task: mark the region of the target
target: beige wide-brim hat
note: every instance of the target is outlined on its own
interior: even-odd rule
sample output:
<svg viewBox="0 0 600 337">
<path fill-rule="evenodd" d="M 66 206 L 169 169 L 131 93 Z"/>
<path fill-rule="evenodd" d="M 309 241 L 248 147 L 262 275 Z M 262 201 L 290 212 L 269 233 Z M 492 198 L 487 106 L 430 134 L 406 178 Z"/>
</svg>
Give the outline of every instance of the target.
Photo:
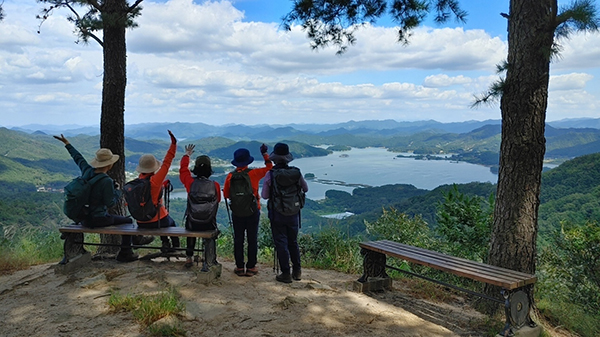
<svg viewBox="0 0 600 337">
<path fill-rule="evenodd" d="M 115 163 L 119 159 L 119 155 L 113 154 L 111 150 L 106 148 L 101 148 L 96 152 L 95 157 L 90 163 L 91 166 L 95 168 L 100 168 L 108 166 Z"/>
<path fill-rule="evenodd" d="M 138 166 L 136 167 L 136 171 L 140 173 L 151 173 L 155 172 L 160 168 L 161 164 L 161 162 L 156 159 L 154 155 L 150 154 L 145 154 L 140 157 Z"/>
</svg>

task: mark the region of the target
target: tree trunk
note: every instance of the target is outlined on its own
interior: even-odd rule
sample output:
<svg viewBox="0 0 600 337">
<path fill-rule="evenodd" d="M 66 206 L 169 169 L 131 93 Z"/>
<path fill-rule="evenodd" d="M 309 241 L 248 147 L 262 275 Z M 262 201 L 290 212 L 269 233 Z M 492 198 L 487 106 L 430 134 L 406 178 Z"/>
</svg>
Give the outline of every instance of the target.
<svg viewBox="0 0 600 337">
<path fill-rule="evenodd" d="M 536 266 L 539 197 L 545 145 L 545 118 L 547 105 L 549 74 L 549 62 L 554 33 L 552 25 L 556 7 L 556 0 L 511 0 L 508 24 L 508 67 L 501 100 L 502 126 L 499 173 L 492 234 L 488 262 L 493 265 L 528 273 L 535 274 Z M 499 289 L 488 285 L 485 292 L 493 296 L 499 296 Z M 490 304 L 486 311 L 494 312 L 499 306 Z M 533 292 L 532 287 L 529 291 L 530 297 Z"/>
<path fill-rule="evenodd" d="M 124 123 L 124 112 L 126 81 L 126 29 L 127 5 L 125 0 L 105 0 L 103 7 L 102 15 L 103 21 L 103 44 L 104 75 L 103 80 L 100 147 L 110 148 L 113 153 L 118 154 L 120 158 L 109 172 L 110 176 L 123 187 L 125 179 Z M 104 243 L 121 244 L 120 236 L 112 235 L 102 235 L 100 240 Z M 123 202 L 108 211 L 114 214 L 124 214 L 125 210 Z M 118 253 L 118 247 L 101 247 L 97 253 Z"/>
</svg>

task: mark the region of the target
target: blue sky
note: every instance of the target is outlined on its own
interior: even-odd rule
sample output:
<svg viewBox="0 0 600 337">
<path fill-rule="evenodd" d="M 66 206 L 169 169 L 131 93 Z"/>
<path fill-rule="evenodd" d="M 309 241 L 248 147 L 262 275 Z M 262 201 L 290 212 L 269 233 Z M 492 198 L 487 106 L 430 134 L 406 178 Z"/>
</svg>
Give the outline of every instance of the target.
<svg viewBox="0 0 600 337">
<path fill-rule="evenodd" d="M 393 22 L 386 18 L 357 32 L 357 43 L 341 56 L 336 56 L 334 48 L 312 51 L 305 33 L 297 25 L 289 32 L 280 30 L 280 20 L 291 8 L 293 2 L 284 0 L 197 1 L 187 0 L 144 0 L 142 14 L 137 20 L 139 27 L 127 32 L 128 54 L 128 82 L 125 112 L 125 124 L 152 122 L 202 122 L 215 125 L 230 124 L 336 123 L 351 120 L 395 119 L 399 121 L 434 120 L 443 122 L 500 119 L 499 106 L 470 109 L 474 94 L 481 94 L 496 77 L 495 66 L 506 57 L 506 21 L 499 14 L 508 11 L 508 0 L 462 0 L 461 5 L 469 13 L 465 24 L 453 22 L 438 26 L 430 21 L 415 31 L 408 46 L 398 45 Z M 0 126 L 18 126 L 30 124 L 64 124 L 95 125 L 99 124 L 102 83 L 102 55 L 100 47 L 93 41 L 88 45 L 76 44 L 72 26 L 66 20 L 67 11 L 57 11 L 41 27 L 41 34 L 37 34 L 39 23 L 35 17 L 43 6 L 34 0 L 4 0 L 5 20 L 0 25 Z M 561 58 L 551 66 L 548 120 L 589 117 L 600 118 L 600 34 L 575 34 L 571 40 L 563 42 Z"/>
</svg>

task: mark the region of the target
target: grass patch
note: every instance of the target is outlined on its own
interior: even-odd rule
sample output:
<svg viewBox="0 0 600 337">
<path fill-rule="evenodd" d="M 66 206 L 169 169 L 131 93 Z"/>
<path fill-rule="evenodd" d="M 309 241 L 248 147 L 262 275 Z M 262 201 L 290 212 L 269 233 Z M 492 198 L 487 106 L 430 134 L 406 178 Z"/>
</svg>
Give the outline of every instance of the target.
<svg viewBox="0 0 600 337">
<path fill-rule="evenodd" d="M 595 314 L 586 313 L 580 306 L 555 298 L 550 299 L 542 298 L 537 301 L 537 307 L 540 313 L 551 326 L 557 326 L 562 327 L 569 331 L 573 332 L 582 337 L 595 337 L 600 336 L 600 314 Z"/>
<path fill-rule="evenodd" d="M 4 237 L 0 238 L 0 273 L 1 275 L 28 268 L 29 266 L 58 261 L 63 257 L 63 247 L 59 231 L 49 231 L 38 228 L 30 227 L 21 229 L 18 233 L 12 233 L 5 228 Z"/>
<path fill-rule="evenodd" d="M 185 305 L 180 301 L 180 297 L 177 291 L 173 288 L 168 288 L 167 290 L 156 294 L 123 295 L 117 292 L 113 293 L 108 300 L 108 304 L 111 309 L 116 312 L 130 312 L 134 318 L 143 328 L 147 328 L 153 323 L 167 316 L 175 316 L 181 314 L 185 309 Z M 172 325 L 164 324 L 157 327 L 149 328 L 158 336 L 174 336 L 185 335 L 185 331 L 178 324 Z"/>
</svg>

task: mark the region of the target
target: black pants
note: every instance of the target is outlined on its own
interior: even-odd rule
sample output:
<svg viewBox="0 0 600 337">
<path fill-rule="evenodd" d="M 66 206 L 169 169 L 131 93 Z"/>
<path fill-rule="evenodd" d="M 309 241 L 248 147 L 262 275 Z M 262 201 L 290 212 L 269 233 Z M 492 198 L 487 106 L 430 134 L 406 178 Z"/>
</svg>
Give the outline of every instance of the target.
<svg viewBox="0 0 600 337">
<path fill-rule="evenodd" d="M 156 228 L 177 227 L 174 221 L 168 214 L 167 216 L 161 219 L 157 222 L 153 222 L 143 223 L 137 222 L 138 228 L 145 228 L 149 229 Z M 171 237 L 172 247 L 176 248 L 180 247 L 180 241 L 179 237 Z M 167 236 L 160 236 L 162 243 L 169 243 L 169 240 Z"/>
<path fill-rule="evenodd" d="M 110 214 L 107 213 L 104 217 L 91 217 L 83 221 L 82 226 L 92 228 L 106 227 L 114 225 L 130 224 L 133 223 L 132 218 L 128 217 Z M 132 250 L 131 246 L 132 244 L 132 237 L 129 235 L 121 235 L 121 250 Z"/>
</svg>

